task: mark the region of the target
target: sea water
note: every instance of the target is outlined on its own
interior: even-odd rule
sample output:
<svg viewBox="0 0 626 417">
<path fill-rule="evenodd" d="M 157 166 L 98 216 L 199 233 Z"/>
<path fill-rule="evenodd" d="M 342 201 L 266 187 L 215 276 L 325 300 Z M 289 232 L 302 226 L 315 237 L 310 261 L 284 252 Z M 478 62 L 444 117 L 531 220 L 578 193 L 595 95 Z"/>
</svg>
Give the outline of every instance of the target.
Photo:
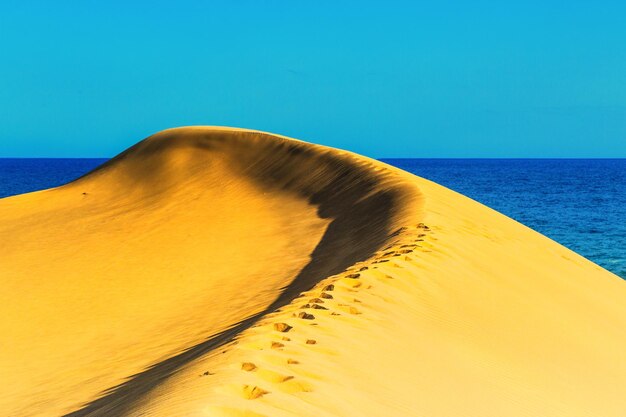
<svg viewBox="0 0 626 417">
<path fill-rule="evenodd" d="M 626 279 L 626 159 L 385 159 L 383 161 L 443 185 L 478 201 L 534 229 L 591 260 L 608 270 Z"/>
<path fill-rule="evenodd" d="M 441 184 L 491 207 L 557 241 L 620 276 L 626 279 L 626 159 L 384 159 L 385 162 Z M 62 185 L 84 174 L 106 161 L 106 159 L 0 159 L 0 198 Z"/>
</svg>

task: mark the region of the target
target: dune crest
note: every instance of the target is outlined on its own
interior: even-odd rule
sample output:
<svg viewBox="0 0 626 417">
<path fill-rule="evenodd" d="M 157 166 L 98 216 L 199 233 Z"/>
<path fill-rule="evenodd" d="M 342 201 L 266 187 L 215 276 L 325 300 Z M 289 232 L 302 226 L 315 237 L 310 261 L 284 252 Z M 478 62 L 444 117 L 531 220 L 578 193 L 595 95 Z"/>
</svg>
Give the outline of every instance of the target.
<svg viewBox="0 0 626 417">
<path fill-rule="evenodd" d="M 317 416 L 321 415 L 510 416 L 623 416 L 626 409 L 626 335 L 626 285 L 621 279 L 543 236 L 490 209 L 445 188 L 379 162 L 355 154 L 256 131 L 210 127 L 168 129 L 146 139 L 85 176 L 62 187 L 0 200 L 1 309 L 0 330 L 7 340 L 0 353 L 0 414 L 34 416 Z"/>
</svg>

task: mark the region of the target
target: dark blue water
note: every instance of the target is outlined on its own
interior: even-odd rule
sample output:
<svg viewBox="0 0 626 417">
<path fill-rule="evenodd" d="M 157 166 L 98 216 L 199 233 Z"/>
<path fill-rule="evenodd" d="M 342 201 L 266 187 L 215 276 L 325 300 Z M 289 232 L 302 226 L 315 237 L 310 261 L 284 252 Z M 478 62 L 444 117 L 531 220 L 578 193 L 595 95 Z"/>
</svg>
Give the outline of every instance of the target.
<svg viewBox="0 0 626 417">
<path fill-rule="evenodd" d="M 28 159 L 0 158 L 0 198 L 44 189 L 59 186 L 71 181 L 79 177 L 105 162 L 107 159 L 86 158 L 74 159 L 57 158 L 53 159 L 40 158 L 34 159 Z"/>
<path fill-rule="evenodd" d="M 626 278 L 626 159 L 397 159 L 386 159 L 384 161 L 420 176 L 427 178 L 470 197 L 536 230 L 593 261 L 623 278 Z"/>
<path fill-rule="evenodd" d="M 485 204 L 531 227 L 579 253 L 618 275 L 626 279 L 626 159 L 603 160 L 531 159 L 385 159 L 386 162 L 444 185 Z M 0 197 L 23 193 L 61 185 L 78 177 L 106 161 L 105 159 L 0 159 Z"/>
</svg>

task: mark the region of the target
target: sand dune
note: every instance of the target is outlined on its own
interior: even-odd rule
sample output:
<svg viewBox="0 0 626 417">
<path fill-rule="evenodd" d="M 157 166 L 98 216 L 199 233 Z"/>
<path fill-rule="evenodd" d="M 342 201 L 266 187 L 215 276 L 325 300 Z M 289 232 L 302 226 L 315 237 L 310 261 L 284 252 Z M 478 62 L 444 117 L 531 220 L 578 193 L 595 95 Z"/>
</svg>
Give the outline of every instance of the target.
<svg viewBox="0 0 626 417">
<path fill-rule="evenodd" d="M 436 184 L 359 155 L 255 131 L 208 127 L 170 129 L 148 138 L 79 180 L 61 187 L 0 200 L 0 335 L 0 415 L 15 416 L 505 416 L 626 416 L 626 285 L 623 280 L 541 235 L 488 208 Z"/>
</svg>

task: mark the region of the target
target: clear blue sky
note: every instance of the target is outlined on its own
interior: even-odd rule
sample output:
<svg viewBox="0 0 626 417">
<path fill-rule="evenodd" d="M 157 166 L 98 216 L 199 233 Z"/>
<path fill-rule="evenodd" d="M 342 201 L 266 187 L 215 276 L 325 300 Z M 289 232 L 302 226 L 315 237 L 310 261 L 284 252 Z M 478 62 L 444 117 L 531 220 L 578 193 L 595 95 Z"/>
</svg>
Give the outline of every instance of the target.
<svg viewBox="0 0 626 417">
<path fill-rule="evenodd" d="M 0 1 L 0 157 L 43 156 L 113 156 L 139 140 L 161 129 L 184 125 L 227 125 L 265 130 L 380 157 L 626 157 L 626 2 L 622 1 L 378 1 L 144 1 Z"/>
</svg>

